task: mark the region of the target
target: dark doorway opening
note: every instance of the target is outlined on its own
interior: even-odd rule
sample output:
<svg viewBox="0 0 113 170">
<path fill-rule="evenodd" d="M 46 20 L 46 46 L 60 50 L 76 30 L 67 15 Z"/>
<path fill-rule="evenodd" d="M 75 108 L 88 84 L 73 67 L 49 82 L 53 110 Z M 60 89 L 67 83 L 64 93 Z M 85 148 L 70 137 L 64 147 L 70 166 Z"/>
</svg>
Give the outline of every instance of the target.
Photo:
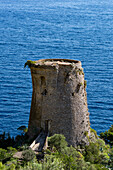
<svg viewBox="0 0 113 170">
<path fill-rule="evenodd" d="M 50 124 L 51 120 L 45 120 L 45 132 L 48 133 L 49 133 L 50 129 Z"/>
</svg>

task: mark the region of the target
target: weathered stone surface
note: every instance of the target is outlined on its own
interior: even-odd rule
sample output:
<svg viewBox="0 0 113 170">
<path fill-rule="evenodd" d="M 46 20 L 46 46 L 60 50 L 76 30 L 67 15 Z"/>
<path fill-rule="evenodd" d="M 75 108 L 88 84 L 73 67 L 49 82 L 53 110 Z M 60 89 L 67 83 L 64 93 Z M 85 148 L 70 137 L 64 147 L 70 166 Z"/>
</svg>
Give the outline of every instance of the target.
<svg viewBox="0 0 113 170">
<path fill-rule="evenodd" d="M 81 66 L 81 61 L 62 59 L 47 59 L 45 60 L 39 60 L 30 66 L 32 78 L 33 90 L 31 107 L 29 123 L 28 131 L 28 135 L 31 137 L 37 133 L 38 134 L 42 129 L 49 132 L 51 135 L 56 134 L 64 134 L 69 145 L 75 146 L 80 143 L 85 138 L 84 133 L 86 132 L 90 133 L 90 129 L 89 116 L 87 105 L 87 100 L 85 86 L 86 84 L 84 80 L 84 75 L 83 70 Z"/>
</svg>

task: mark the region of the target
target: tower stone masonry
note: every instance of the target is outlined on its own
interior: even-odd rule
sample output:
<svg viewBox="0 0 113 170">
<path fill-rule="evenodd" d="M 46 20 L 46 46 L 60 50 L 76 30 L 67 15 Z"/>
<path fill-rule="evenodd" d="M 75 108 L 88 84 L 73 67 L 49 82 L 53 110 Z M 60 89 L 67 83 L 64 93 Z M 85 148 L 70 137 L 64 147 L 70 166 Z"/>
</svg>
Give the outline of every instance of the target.
<svg viewBox="0 0 113 170">
<path fill-rule="evenodd" d="M 81 62 L 79 61 L 67 59 L 43 59 L 33 62 L 31 62 L 29 66 L 30 66 L 32 79 L 32 84 L 33 88 L 31 108 L 29 122 L 28 131 L 28 135 L 32 138 L 35 134 L 39 134 L 42 130 L 49 133 L 50 135 L 57 134 L 63 134 L 66 138 L 69 145 L 75 146 L 79 144 L 83 141 L 85 137 L 85 133 L 90 134 L 90 129 L 89 116 L 87 104 L 86 87 L 86 82 L 84 79 L 84 74 L 83 70 L 81 66 Z"/>
</svg>

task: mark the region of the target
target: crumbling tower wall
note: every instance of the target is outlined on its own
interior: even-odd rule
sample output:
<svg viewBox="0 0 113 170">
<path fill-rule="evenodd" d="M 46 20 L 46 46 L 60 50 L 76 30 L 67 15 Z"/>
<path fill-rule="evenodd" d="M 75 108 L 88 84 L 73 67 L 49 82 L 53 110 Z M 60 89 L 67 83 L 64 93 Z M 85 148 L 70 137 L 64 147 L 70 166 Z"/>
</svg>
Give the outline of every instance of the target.
<svg viewBox="0 0 113 170">
<path fill-rule="evenodd" d="M 86 132 L 89 134 L 90 132 L 89 115 L 87 105 L 87 100 L 85 87 L 86 83 L 84 79 L 84 75 L 83 70 L 81 66 L 81 62 L 80 61 L 64 59 L 46 59 L 44 60 L 39 60 L 30 64 L 32 80 L 33 89 L 32 98 L 31 108 L 29 121 L 28 132 L 29 136 L 33 136 L 35 133 L 39 133 L 42 129 L 49 132 L 51 135 L 56 134 L 64 134 L 68 143 L 71 145 L 76 146 L 76 144 L 80 144 L 83 139 Z"/>
</svg>

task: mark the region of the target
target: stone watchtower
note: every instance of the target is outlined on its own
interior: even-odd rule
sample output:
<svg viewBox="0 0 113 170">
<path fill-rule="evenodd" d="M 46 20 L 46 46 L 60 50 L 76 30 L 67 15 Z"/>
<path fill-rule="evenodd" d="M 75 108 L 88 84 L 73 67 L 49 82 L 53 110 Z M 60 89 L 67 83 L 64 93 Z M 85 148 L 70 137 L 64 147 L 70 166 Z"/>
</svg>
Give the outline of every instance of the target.
<svg viewBox="0 0 113 170">
<path fill-rule="evenodd" d="M 33 137 L 36 133 L 39 134 L 41 130 L 48 132 L 48 130 L 50 135 L 57 134 L 64 134 L 69 145 L 75 146 L 81 143 L 84 139 L 85 133 L 89 134 L 90 130 L 89 115 L 87 105 L 87 100 L 85 86 L 86 88 L 86 82 L 84 79 L 84 75 L 83 70 L 81 66 L 81 62 L 80 61 L 65 59 L 44 59 L 36 61 L 27 61 L 27 64 L 30 66 L 32 79 L 33 89 L 31 108 L 29 121 L 28 132 L 29 137 Z"/>
</svg>

